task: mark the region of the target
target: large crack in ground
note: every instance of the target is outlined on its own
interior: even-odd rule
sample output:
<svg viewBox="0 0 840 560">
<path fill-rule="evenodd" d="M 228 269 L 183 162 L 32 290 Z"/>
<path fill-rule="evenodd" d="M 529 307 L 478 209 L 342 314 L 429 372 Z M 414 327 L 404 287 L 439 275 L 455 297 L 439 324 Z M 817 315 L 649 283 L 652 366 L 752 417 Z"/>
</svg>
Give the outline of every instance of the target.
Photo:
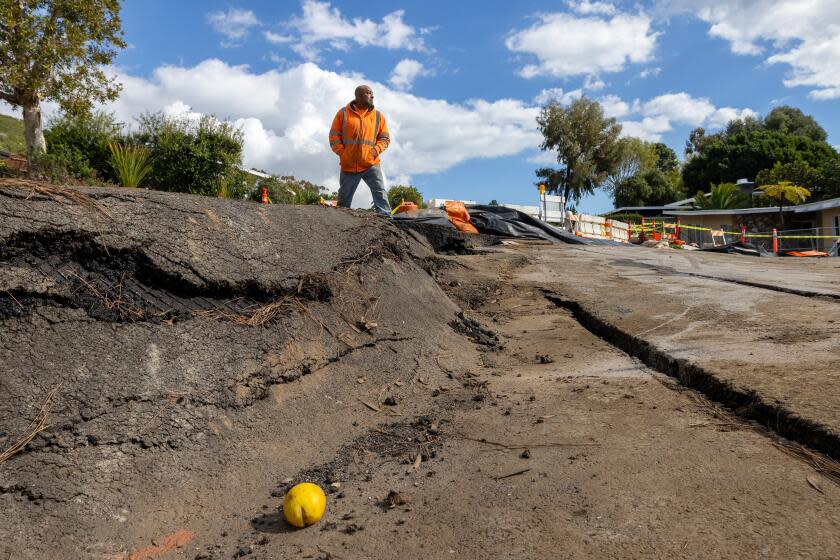
<svg viewBox="0 0 840 560">
<path fill-rule="evenodd" d="M 120 248 L 107 248 L 90 233 L 71 233 L 40 230 L 36 232 L 22 232 L 5 240 L 0 251 L 0 263 L 27 275 L 29 281 L 20 282 L 22 286 L 0 292 L 0 320 L 27 316 L 40 306 L 84 309 L 91 318 L 108 322 L 170 322 L 190 318 L 200 311 L 217 310 L 232 314 L 240 314 L 255 310 L 260 306 L 284 298 L 322 302 L 329 301 L 333 295 L 327 279 L 316 275 L 304 275 L 276 286 L 264 286 L 254 282 L 239 283 L 205 282 L 201 285 L 162 269 L 140 247 Z M 47 289 L 36 290 L 30 284 L 43 285 Z M 33 283 L 32 278 L 42 280 Z"/>
<path fill-rule="evenodd" d="M 602 318 L 576 301 L 564 297 L 544 288 L 541 292 L 551 303 L 568 311 L 588 331 L 627 354 L 640 360 L 652 369 L 676 379 L 684 386 L 699 391 L 711 400 L 721 404 L 740 417 L 757 422 L 778 435 L 817 450 L 836 460 L 840 459 L 840 438 L 818 423 L 800 417 L 783 407 L 768 401 L 752 391 L 737 387 L 720 379 L 713 373 L 684 359 L 675 357 L 651 343 L 627 332 Z"/>
</svg>

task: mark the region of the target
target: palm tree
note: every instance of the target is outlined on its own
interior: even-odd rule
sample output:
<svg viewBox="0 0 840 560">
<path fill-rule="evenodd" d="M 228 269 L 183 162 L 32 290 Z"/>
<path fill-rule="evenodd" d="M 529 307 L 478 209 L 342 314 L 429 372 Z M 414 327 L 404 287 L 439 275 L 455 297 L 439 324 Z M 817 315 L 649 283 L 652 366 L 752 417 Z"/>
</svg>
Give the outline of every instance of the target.
<svg viewBox="0 0 840 560">
<path fill-rule="evenodd" d="M 748 197 L 742 193 L 736 185 L 732 183 L 722 183 L 718 185 L 712 185 L 710 196 L 699 190 L 694 199 L 693 206 L 698 209 L 731 209 L 744 208 L 749 201 Z"/>
<path fill-rule="evenodd" d="M 811 192 L 807 188 L 794 184 L 789 181 L 782 181 L 776 184 L 765 185 L 759 188 L 766 196 L 779 202 L 780 224 L 784 226 L 783 209 L 784 202 L 786 201 L 792 204 L 799 204 L 804 202 L 807 198 L 811 196 Z"/>
</svg>

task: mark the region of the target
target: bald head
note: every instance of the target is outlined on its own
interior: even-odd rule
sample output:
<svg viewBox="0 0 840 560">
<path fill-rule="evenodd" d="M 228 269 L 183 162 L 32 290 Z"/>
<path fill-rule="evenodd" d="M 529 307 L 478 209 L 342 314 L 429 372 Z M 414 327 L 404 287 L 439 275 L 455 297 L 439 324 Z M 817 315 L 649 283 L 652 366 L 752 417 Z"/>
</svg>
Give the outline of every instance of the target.
<svg viewBox="0 0 840 560">
<path fill-rule="evenodd" d="M 374 94 L 371 87 L 363 84 L 358 86 L 355 90 L 355 99 L 356 105 L 364 109 L 373 107 Z"/>
</svg>

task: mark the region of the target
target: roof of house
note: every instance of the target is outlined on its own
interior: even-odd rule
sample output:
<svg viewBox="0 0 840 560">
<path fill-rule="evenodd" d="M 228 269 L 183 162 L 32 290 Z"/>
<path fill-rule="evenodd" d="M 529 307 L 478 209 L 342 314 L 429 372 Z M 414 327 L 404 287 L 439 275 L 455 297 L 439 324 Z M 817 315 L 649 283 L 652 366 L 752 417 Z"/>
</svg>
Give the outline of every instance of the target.
<svg viewBox="0 0 840 560">
<path fill-rule="evenodd" d="M 694 197 L 684 199 L 663 205 L 659 206 L 633 206 L 616 208 L 606 214 L 611 214 L 621 212 L 643 211 L 654 210 L 662 211 L 684 207 L 693 202 Z"/>
<path fill-rule="evenodd" d="M 816 202 L 803 204 L 792 207 L 795 213 L 810 212 L 818 211 L 835 208 L 840 208 L 840 197 Z"/>
<path fill-rule="evenodd" d="M 627 212 L 643 210 L 663 210 L 668 207 L 662 206 L 631 206 L 629 207 L 622 207 L 611 210 L 606 214 L 610 214 L 622 212 Z"/>
<path fill-rule="evenodd" d="M 239 166 L 239 169 L 249 174 L 256 177 L 266 179 L 271 177 L 271 175 L 263 172 L 261 172 L 251 168 L 246 168 L 242 166 Z"/>
<path fill-rule="evenodd" d="M 779 212 L 778 206 L 770 207 L 735 209 L 684 210 L 677 210 L 669 209 L 662 212 L 667 215 L 681 216 L 700 215 L 737 215 L 750 214 L 773 213 Z M 835 208 L 840 208 L 840 197 L 821 201 L 793 206 L 784 206 L 782 209 L 783 212 L 801 213 L 812 212 Z"/>
<path fill-rule="evenodd" d="M 780 208 L 775 207 L 746 208 L 736 209 L 719 209 L 697 210 L 666 210 L 663 214 L 677 216 L 691 216 L 714 215 L 738 215 L 749 214 L 778 213 Z M 782 209 L 786 212 L 792 212 L 794 207 L 787 206 Z"/>
<path fill-rule="evenodd" d="M 686 206 L 693 203 L 695 197 L 688 198 L 677 201 L 664 205 L 664 207 L 668 208 L 681 207 Z"/>
</svg>

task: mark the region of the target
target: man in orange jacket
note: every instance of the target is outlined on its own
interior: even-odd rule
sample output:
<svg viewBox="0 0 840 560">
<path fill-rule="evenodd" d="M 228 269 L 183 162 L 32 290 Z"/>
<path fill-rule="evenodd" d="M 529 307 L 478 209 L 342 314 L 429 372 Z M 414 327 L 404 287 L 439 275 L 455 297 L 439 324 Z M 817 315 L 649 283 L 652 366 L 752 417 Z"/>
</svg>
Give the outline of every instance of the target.
<svg viewBox="0 0 840 560">
<path fill-rule="evenodd" d="M 368 85 L 359 85 L 355 91 L 355 99 L 339 110 L 333 121 L 329 135 L 331 149 L 340 157 L 340 186 L 338 194 L 338 206 L 349 208 L 360 181 L 364 180 L 371 191 L 376 212 L 390 216 L 390 206 L 387 200 L 384 177 L 380 167 L 380 156 L 389 145 L 390 139 L 385 117 L 373 105 L 374 94 Z"/>
</svg>

